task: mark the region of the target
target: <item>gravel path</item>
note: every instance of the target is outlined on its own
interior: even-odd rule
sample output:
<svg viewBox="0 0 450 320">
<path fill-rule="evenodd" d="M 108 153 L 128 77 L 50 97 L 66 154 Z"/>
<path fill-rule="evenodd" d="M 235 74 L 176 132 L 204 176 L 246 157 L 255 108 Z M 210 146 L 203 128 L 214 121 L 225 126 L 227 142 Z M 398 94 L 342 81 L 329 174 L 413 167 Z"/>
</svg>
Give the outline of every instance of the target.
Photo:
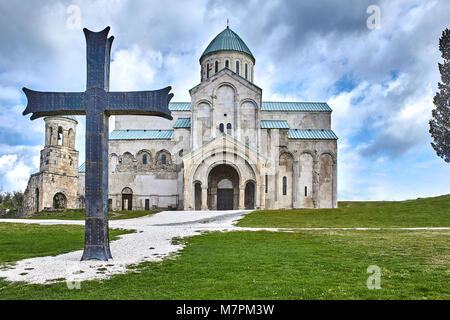
<svg viewBox="0 0 450 320">
<path fill-rule="evenodd" d="M 66 280 L 70 286 L 76 287 L 78 282 L 86 280 L 109 278 L 112 274 L 119 274 L 129 272 L 131 266 L 146 261 L 160 261 L 177 253 L 184 246 L 180 244 L 173 244 L 171 239 L 187 237 L 200 234 L 205 231 L 257 231 L 261 230 L 274 231 L 315 230 L 379 230 L 383 229 L 424 230 L 450 230 L 450 228 L 247 228 L 235 227 L 235 223 L 251 210 L 243 211 L 235 210 L 231 211 L 164 211 L 151 216 L 132 219 L 110 220 L 110 228 L 130 229 L 137 230 L 131 234 L 121 235 L 118 240 L 112 241 L 110 245 L 113 259 L 108 261 L 80 261 L 82 250 L 59 255 L 33 258 L 22 260 L 6 268 L 0 268 L 0 277 L 10 281 L 24 281 L 30 283 L 49 283 Z M 0 222 L 23 223 L 31 223 L 43 225 L 54 225 L 58 224 L 75 225 L 84 225 L 84 221 L 64 220 L 1 219 Z"/>
<path fill-rule="evenodd" d="M 164 211 L 151 216 L 132 219 L 113 220 L 109 222 L 111 228 L 128 229 L 136 230 L 136 233 L 121 235 L 118 239 L 110 243 L 113 259 L 108 261 L 80 261 L 82 250 L 54 256 L 39 257 L 22 260 L 7 268 L 0 268 L 0 277 L 10 281 L 24 281 L 30 283 L 50 283 L 64 280 L 75 283 L 79 281 L 108 278 L 112 275 L 130 271 L 129 267 L 145 261 L 160 261 L 171 256 L 182 248 L 182 244 L 172 244 L 172 238 L 181 238 L 199 234 L 204 231 L 226 231 L 238 228 L 232 225 L 245 214 L 251 211 Z M 0 222 L 22 223 L 46 225 L 66 224 L 71 225 L 84 225 L 84 221 L 64 220 L 5 219 L 1 219 Z"/>
</svg>

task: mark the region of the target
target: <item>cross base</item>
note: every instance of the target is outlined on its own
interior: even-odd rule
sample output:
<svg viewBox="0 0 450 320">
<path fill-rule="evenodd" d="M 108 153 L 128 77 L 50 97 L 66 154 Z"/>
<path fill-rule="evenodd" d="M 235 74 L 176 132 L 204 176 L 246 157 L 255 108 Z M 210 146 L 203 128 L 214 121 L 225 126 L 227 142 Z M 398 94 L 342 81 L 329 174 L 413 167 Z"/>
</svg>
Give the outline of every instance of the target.
<svg viewBox="0 0 450 320">
<path fill-rule="evenodd" d="M 108 259 L 112 259 L 112 257 L 108 246 L 102 245 L 85 245 L 84 251 L 82 256 L 81 261 L 90 260 L 98 260 L 107 261 Z"/>
</svg>

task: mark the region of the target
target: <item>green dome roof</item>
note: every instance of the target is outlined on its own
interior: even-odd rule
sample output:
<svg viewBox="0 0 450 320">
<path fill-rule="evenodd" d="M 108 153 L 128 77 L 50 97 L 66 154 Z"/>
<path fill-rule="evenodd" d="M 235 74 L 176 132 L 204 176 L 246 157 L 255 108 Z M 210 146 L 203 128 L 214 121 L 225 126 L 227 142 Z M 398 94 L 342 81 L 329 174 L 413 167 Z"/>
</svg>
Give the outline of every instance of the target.
<svg viewBox="0 0 450 320">
<path fill-rule="evenodd" d="M 247 46 L 241 38 L 233 31 L 228 27 L 217 35 L 210 43 L 203 53 L 200 59 L 206 55 L 213 52 L 220 51 L 237 51 L 245 53 L 249 55 L 254 59 L 255 59 L 251 52 Z"/>
</svg>

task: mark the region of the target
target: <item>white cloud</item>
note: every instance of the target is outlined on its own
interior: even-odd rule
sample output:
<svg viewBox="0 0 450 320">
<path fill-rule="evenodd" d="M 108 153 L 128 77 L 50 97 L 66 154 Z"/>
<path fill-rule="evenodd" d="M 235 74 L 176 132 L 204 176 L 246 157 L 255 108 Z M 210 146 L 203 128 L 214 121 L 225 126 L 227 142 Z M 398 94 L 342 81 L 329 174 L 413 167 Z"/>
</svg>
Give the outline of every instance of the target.
<svg viewBox="0 0 450 320">
<path fill-rule="evenodd" d="M 445 169 L 436 165 L 437 158 L 430 149 L 427 123 L 432 106 L 431 100 L 439 80 L 437 65 L 441 58 L 437 47 L 439 36 L 448 23 L 449 1 L 431 1 L 351 0 L 345 7 L 333 1 L 301 1 L 296 2 L 274 1 L 177 1 L 102 0 L 94 1 L 81 0 L 74 2 L 81 7 L 81 25 L 97 31 L 110 24 L 115 39 L 112 50 L 111 90 L 150 90 L 172 85 L 175 101 L 190 101 L 188 90 L 199 83 L 199 58 L 209 41 L 226 26 L 226 18 L 230 17 L 230 26 L 247 44 L 256 58 L 255 84 L 263 89 L 263 100 L 294 100 L 327 101 L 333 109 L 332 126 L 339 137 L 339 192 L 349 197 L 377 199 L 411 196 L 414 192 L 432 194 L 432 184 L 422 186 L 414 191 L 409 190 L 408 179 L 400 169 L 410 166 L 419 179 L 428 180 L 420 171 L 428 171 L 430 176 L 445 173 Z M 0 25 L 4 31 L 0 36 L 0 42 L 9 44 L 0 48 L 0 155 L 5 163 L 14 163 L 7 170 L 18 168 L 17 181 L 30 168 L 36 168 L 44 137 L 43 120 L 30 121 L 22 116 L 25 100 L 20 88 L 24 85 L 36 90 L 74 91 L 85 89 L 85 41 L 81 30 L 68 30 L 66 26 L 68 4 L 57 0 L 14 4 L 0 3 L 0 10 L 5 13 Z M 366 28 L 366 8 L 370 3 L 381 6 L 381 29 L 371 31 Z M 80 164 L 84 157 L 84 118 L 78 117 L 77 148 L 80 152 Z M 1 183 L 8 184 L 13 177 L 4 171 Z M 335 83 L 347 81 L 342 92 Z M 21 146 L 29 143 L 40 147 Z"/>
<path fill-rule="evenodd" d="M 111 90 L 116 91 L 133 91 L 151 88 L 153 83 L 156 69 L 161 68 L 162 62 L 162 54 L 159 52 L 148 50 L 145 52 L 139 47 L 137 45 L 133 45 L 130 49 L 124 49 L 114 52 L 111 64 Z"/>
<path fill-rule="evenodd" d="M 13 154 L 6 155 L 0 156 L 0 180 L 2 184 L 1 186 L 4 191 L 24 191 L 27 185 L 28 180 L 32 172 L 33 168 L 26 165 L 18 159 L 17 155 Z"/>
</svg>

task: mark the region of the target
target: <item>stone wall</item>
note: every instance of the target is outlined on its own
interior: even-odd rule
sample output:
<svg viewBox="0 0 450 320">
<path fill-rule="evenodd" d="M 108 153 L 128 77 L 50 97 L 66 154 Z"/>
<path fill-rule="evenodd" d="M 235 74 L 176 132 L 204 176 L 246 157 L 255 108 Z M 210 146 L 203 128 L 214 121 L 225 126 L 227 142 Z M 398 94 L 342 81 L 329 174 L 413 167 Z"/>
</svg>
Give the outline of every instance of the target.
<svg viewBox="0 0 450 320">
<path fill-rule="evenodd" d="M 261 139 L 262 143 L 261 148 L 262 153 L 268 157 L 267 168 L 267 182 L 265 202 L 266 208 L 326 208 L 337 207 L 337 140 L 298 140 L 288 139 L 288 129 L 263 129 Z M 287 179 L 287 194 L 283 195 L 283 176 Z"/>
</svg>

